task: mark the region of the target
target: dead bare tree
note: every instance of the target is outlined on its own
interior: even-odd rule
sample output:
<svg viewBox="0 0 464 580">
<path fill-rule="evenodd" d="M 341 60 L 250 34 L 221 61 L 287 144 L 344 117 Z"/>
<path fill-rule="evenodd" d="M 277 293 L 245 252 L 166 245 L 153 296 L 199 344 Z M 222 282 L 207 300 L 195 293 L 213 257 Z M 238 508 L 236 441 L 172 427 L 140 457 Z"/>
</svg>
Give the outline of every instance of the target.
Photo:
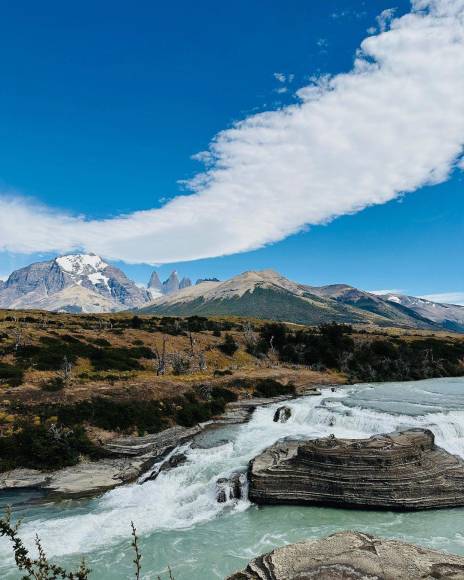
<svg viewBox="0 0 464 580">
<path fill-rule="evenodd" d="M 155 343 L 154 349 L 156 364 L 156 372 L 157 376 L 164 375 L 166 370 L 166 351 L 167 337 L 168 336 L 164 335 L 162 340 L 162 344 L 161 351 L 159 350 L 157 345 Z"/>
<path fill-rule="evenodd" d="M 199 370 L 202 371 L 206 371 L 207 369 L 207 364 L 204 352 L 202 351 L 200 351 L 198 358 L 198 362 Z"/>
<path fill-rule="evenodd" d="M 20 347 L 24 344 L 24 329 L 23 325 L 20 321 L 15 318 L 16 325 L 15 326 L 12 330 L 12 334 L 14 343 L 14 351 L 17 352 Z"/>
<path fill-rule="evenodd" d="M 248 320 L 243 326 L 244 340 L 246 348 L 248 352 L 253 354 L 255 352 L 258 340 L 256 333 L 255 333 L 252 325 Z"/>
<path fill-rule="evenodd" d="M 190 350 L 190 351 L 192 358 L 195 356 L 195 344 L 196 342 L 191 331 L 189 331 Z"/>
<path fill-rule="evenodd" d="M 60 368 L 59 375 L 62 380 L 63 380 L 64 384 L 68 384 L 71 378 L 72 372 L 72 368 L 73 366 L 66 355 L 63 357 L 63 361 Z"/>
</svg>

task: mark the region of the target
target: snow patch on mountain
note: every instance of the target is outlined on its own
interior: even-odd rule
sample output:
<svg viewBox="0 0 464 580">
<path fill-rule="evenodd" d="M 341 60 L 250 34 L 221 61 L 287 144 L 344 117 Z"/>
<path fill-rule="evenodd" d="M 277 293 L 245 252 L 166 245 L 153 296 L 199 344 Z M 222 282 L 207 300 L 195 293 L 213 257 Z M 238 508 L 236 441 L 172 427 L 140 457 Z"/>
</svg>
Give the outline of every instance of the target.
<svg viewBox="0 0 464 580">
<path fill-rule="evenodd" d="M 94 254 L 71 254 L 56 258 L 55 260 L 62 270 L 72 275 L 78 276 L 87 275 L 104 270 L 108 267 L 107 263 L 103 261 L 100 257 Z"/>
</svg>

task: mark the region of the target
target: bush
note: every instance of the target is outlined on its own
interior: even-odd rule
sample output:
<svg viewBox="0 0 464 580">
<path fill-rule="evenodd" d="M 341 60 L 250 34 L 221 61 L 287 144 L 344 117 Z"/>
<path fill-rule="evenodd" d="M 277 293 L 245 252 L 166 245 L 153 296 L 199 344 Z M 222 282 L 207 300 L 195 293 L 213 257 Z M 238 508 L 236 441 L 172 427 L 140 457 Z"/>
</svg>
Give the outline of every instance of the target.
<svg viewBox="0 0 464 580">
<path fill-rule="evenodd" d="M 18 367 L 5 363 L 0 362 L 0 384 L 5 384 L 14 387 L 21 385 L 23 381 L 24 377 L 24 370 Z"/>
<path fill-rule="evenodd" d="M 96 345 L 102 347 L 112 346 L 111 345 L 111 344 L 107 339 L 103 338 L 97 338 L 91 341 L 91 342 Z"/>
<path fill-rule="evenodd" d="M 47 382 L 43 383 L 41 387 L 43 391 L 52 392 L 57 392 L 65 388 L 65 382 L 63 378 L 61 377 L 54 377 Z"/>
<path fill-rule="evenodd" d="M 226 369 L 222 370 L 218 369 L 213 372 L 214 376 L 218 376 L 219 377 L 233 375 L 233 373 L 230 369 Z"/>
<path fill-rule="evenodd" d="M 291 396 L 295 394 L 295 388 L 293 384 L 285 385 L 273 379 L 262 379 L 257 382 L 255 388 L 254 395 L 256 396 L 268 398 L 274 397 L 282 395 L 287 395 Z"/>
<path fill-rule="evenodd" d="M 238 346 L 235 340 L 232 335 L 227 333 L 224 338 L 224 342 L 218 345 L 218 348 L 225 354 L 229 356 L 233 356 L 238 349 Z"/>
<path fill-rule="evenodd" d="M 230 390 L 222 387 L 216 386 L 211 390 L 211 396 L 215 399 L 222 399 L 226 402 L 232 402 L 237 400 L 238 398 L 237 394 Z"/>
<path fill-rule="evenodd" d="M 160 431 L 166 426 L 165 421 L 161 414 L 159 402 L 153 401 L 130 400 L 126 401 L 116 401 L 102 397 L 95 397 L 91 400 L 61 407 L 57 410 L 52 408 L 46 412 L 50 415 L 57 412 L 60 420 L 66 424 L 74 424 L 86 421 L 91 424 L 106 430 L 120 430 L 124 431 L 136 428 L 141 432 L 155 433 Z"/>
<path fill-rule="evenodd" d="M 94 458 L 101 456 L 101 450 L 91 443 L 81 426 L 76 426 L 71 429 L 61 428 L 54 431 L 44 424 L 36 425 L 26 419 L 15 425 L 15 430 L 12 435 L 0 438 L 0 472 L 17 467 L 23 467 L 35 469 L 57 469 L 77 464 L 82 453 Z"/>
<path fill-rule="evenodd" d="M 200 402 L 196 400 L 195 396 L 189 393 L 181 404 L 181 409 L 177 410 L 175 418 L 177 423 L 186 427 L 191 427 L 201 422 L 207 421 L 209 419 L 214 415 L 222 413 L 225 408 L 225 401 L 222 399 L 214 400 L 210 402 Z"/>
</svg>

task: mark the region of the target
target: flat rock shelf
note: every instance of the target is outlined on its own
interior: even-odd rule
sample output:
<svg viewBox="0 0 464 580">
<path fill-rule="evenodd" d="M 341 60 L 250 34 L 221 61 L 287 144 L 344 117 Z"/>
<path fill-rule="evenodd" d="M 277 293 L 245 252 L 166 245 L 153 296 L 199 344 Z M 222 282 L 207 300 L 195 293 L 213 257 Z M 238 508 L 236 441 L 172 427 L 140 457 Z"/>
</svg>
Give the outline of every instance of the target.
<svg viewBox="0 0 464 580">
<path fill-rule="evenodd" d="M 337 439 L 331 436 L 320 439 L 299 441 L 280 440 L 250 462 L 249 471 L 249 500 L 259 504 L 286 504 L 319 505 L 360 508 L 399 510 L 415 510 L 464 506 L 464 460 L 435 445 L 433 433 L 429 430 L 416 428 L 372 437 L 368 439 Z"/>
<path fill-rule="evenodd" d="M 245 570 L 233 574 L 227 580 L 308 580 L 312 579 L 329 580 L 413 580 L 438 578 L 455 580 L 464 578 L 464 558 L 394 540 L 381 539 L 367 534 L 353 531 L 346 531 L 337 533 L 322 539 L 310 540 L 278 548 L 267 554 L 258 557 L 251 561 Z"/>
</svg>

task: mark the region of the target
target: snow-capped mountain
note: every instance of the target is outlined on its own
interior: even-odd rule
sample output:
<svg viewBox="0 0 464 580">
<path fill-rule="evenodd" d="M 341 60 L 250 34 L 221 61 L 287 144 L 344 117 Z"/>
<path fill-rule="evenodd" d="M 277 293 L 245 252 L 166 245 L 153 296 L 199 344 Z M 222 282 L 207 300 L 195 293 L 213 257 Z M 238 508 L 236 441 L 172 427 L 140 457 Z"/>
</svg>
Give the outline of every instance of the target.
<svg viewBox="0 0 464 580">
<path fill-rule="evenodd" d="M 398 304 L 415 312 L 419 315 L 435 322 L 446 328 L 460 332 L 464 332 L 464 306 L 434 302 L 423 298 L 416 297 L 398 294 L 389 293 L 381 296 L 383 299 L 395 304 Z"/>
<path fill-rule="evenodd" d="M 150 298 L 146 291 L 137 287 L 121 270 L 103 261 L 100 257 L 93 254 L 70 254 L 47 261 L 35 263 L 13 272 L 0 289 L 0 308 L 34 308 L 75 312 L 94 312 L 123 310 L 143 306 Z"/>
</svg>

